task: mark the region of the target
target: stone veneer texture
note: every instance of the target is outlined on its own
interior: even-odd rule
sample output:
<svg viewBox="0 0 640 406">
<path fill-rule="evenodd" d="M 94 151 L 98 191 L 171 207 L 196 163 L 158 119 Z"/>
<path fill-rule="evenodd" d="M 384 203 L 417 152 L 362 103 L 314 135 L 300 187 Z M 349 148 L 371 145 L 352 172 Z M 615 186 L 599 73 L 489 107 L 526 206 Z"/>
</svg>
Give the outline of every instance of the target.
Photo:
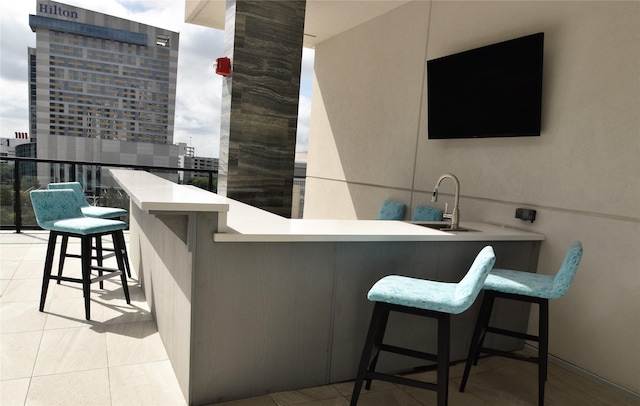
<svg viewBox="0 0 640 406">
<path fill-rule="evenodd" d="M 225 27 L 225 55 L 232 59 L 232 75 L 224 79 L 222 103 L 220 161 L 218 193 L 286 217 L 291 217 L 291 209 L 301 65 L 304 29 L 305 1 L 229 1 L 227 3 L 227 11 Z"/>
</svg>

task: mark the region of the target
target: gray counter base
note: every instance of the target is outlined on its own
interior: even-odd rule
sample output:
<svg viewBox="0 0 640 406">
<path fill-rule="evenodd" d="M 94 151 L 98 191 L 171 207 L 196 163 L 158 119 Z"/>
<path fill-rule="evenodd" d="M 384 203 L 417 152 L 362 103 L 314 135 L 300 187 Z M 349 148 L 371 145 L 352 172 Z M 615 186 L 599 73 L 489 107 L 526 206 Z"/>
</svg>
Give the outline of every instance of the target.
<svg viewBox="0 0 640 406">
<path fill-rule="evenodd" d="M 541 241 L 374 242 L 212 242 L 218 218 L 216 213 L 197 213 L 171 216 L 151 215 L 131 205 L 131 260 L 139 271 L 142 285 L 181 388 L 189 404 L 200 405 L 320 385 L 354 379 L 373 306 L 366 298 L 367 291 L 382 276 L 397 274 L 456 283 L 464 276 L 476 255 L 486 245 L 493 245 L 497 259 L 496 266 L 535 272 Z M 392 315 L 387 332 L 388 341 L 428 351 L 435 351 L 436 337 L 431 319 Z M 465 359 L 480 299 L 470 310 L 452 318 L 451 361 Z M 497 301 L 494 315 L 504 326 L 526 330 L 530 306 L 509 303 L 505 306 Z M 380 369 L 397 371 L 419 366 L 419 362 L 389 355 L 379 362 Z M 493 344 L 509 350 L 522 348 L 523 341 L 504 339 Z"/>
</svg>

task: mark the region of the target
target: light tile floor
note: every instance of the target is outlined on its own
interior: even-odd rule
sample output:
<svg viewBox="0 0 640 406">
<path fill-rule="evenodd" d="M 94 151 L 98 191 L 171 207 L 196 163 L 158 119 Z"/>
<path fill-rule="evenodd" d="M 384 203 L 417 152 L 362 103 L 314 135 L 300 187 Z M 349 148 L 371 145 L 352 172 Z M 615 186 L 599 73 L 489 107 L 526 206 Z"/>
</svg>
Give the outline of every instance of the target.
<svg viewBox="0 0 640 406">
<path fill-rule="evenodd" d="M 130 281 L 131 305 L 126 304 L 119 281 L 105 281 L 104 290 L 93 284 L 91 294 L 91 321 L 85 321 L 81 285 L 70 283 L 50 284 L 44 313 L 38 311 L 42 273 L 48 233 L 29 231 L 20 234 L 2 231 L 0 237 L 0 404 L 4 406 L 17 405 L 127 405 L 184 405 L 185 401 L 135 275 Z M 451 368 L 450 405 L 537 405 L 536 365 L 494 357 L 482 359 L 472 371 L 465 393 L 457 392 L 463 365 L 459 363 Z M 639 406 L 639 402 L 551 363 L 547 387 L 546 406 L 630 405 Z M 319 406 L 348 405 L 354 382 L 336 384 L 222 403 L 227 406 L 281 406 L 294 405 Z M 406 406 L 436 404 L 435 393 L 374 380 L 372 390 L 361 393 L 359 405 Z M 68 259 L 64 275 L 79 274 L 79 260 Z M 79 244 L 70 241 L 69 252 L 79 252 Z M 433 371 L 413 375 L 431 380 Z"/>
</svg>

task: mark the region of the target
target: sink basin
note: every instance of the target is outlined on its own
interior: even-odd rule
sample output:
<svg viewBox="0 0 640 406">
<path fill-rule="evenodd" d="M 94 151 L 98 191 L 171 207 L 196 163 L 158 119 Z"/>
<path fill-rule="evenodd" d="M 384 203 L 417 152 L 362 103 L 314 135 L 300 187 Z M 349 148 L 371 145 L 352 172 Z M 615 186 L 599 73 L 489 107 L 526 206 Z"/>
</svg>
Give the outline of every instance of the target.
<svg viewBox="0 0 640 406">
<path fill-rule="evenodd" d="M 463 227 L 459 227 L 455 229 L 450 229 L 450 223 L 446 222 L 409 222 L 412 224 L 437 230 L 447 232 L 478 232 L 478 230 Z"/>
</svg>

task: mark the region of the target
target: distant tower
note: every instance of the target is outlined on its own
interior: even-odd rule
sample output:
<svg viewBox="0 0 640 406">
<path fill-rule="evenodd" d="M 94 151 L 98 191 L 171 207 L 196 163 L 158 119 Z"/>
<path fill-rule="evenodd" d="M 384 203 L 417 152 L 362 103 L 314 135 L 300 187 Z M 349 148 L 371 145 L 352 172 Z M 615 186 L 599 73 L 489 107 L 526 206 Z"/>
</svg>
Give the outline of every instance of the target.
<svg viewBox="0 0 640 406">
<path fill-rule="evenodd" d="M 30 69 L 30 90 L 31 132 L 37 138 L 38 158 L 76 161 L 96 161 L 102 163 L 119 163 L 155 166 L 178 166 L 177 146 L 172 145 L 173 137 L 179 34 L 174 32 L 68 5 L 46 0 L 37 0 L 37 15 L 29 15 L 29 23 L 36 36 L 36 49 L 29 49 Z M 76 174 L 76 178 L 89 190 L 94 182 L 100 184 L 100 172 L 94 170 Z M 51 173 L 44 175 L 55 180 L 64 180 L 69 175 L 53 167 Z"/>
</svg>

